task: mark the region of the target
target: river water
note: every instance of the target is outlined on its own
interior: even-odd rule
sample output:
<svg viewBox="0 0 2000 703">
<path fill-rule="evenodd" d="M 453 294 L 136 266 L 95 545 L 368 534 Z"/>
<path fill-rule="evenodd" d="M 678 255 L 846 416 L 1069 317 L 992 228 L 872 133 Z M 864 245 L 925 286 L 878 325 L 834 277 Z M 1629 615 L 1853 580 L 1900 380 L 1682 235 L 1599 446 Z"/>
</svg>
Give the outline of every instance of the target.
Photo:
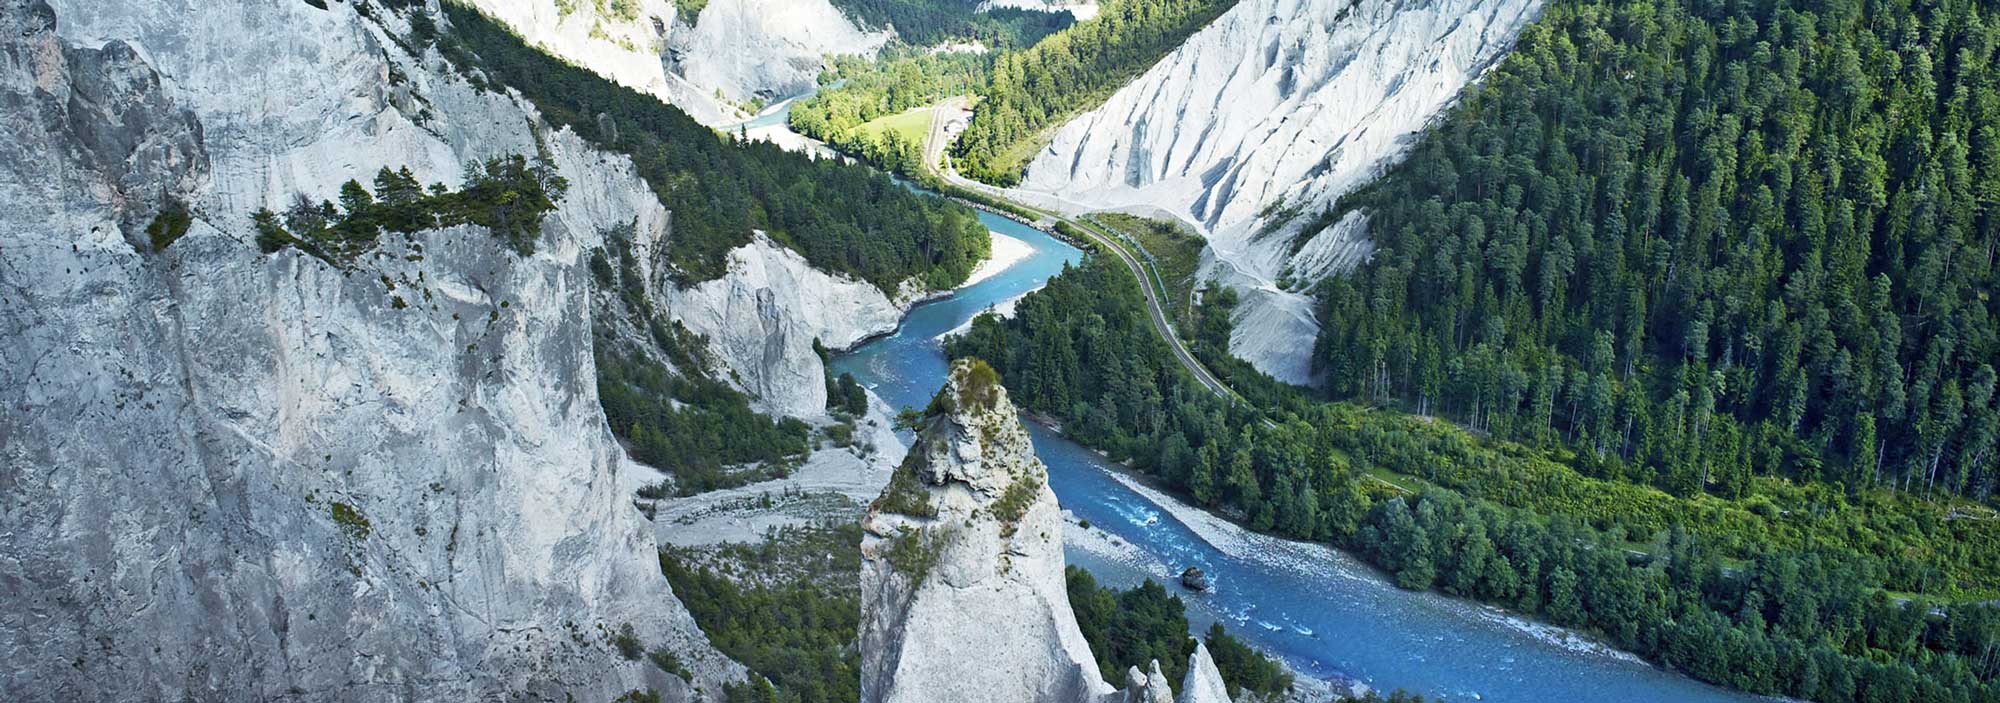
<svg viewBox="0 0 2000 703">
<path fill-rule="evenodd" d="M 1355 679 L 1383 691 L 1401 688 L 1448 701 L 1517 701 L 1694 702 L 1759 700 L 1659 670 L 1635 659 L 1465 601 L 1397 589 L 1370 568 L 1334 550 L 1248 533 L 1151 491 L 1142 493 L 1118 478 L 1100 455 L 1032 422 L 1029 431 L 1061 505 L 1093 526 L 1088 540 L 1073 535 L 1067 557 L 1108 584 L 1127 586 L 1149 577 L 1180 587 L 1167 576 L 1190 564 L 1202 567 L 1217 585 L 1211 594 L 1182 593 L 1197 632 L 1220 619 L 1234 634 L 1318 677 Z M 948 366 L 938 339 L 988 308 L 1020 298 L 1081 257 L 1080 252 L 1050 236 L 1007 219 L 981 213 L 987 227 L 1031 244 L 1035 255 L 982 282 L 913 309 L 897 331 L 833 359 L 835 371 L 851 373 L 893 407 L 923 407 L 942 382 Z M 1130 545 L 1115 550 L 1102 546 L 1114 542 Z"/>
</svg>

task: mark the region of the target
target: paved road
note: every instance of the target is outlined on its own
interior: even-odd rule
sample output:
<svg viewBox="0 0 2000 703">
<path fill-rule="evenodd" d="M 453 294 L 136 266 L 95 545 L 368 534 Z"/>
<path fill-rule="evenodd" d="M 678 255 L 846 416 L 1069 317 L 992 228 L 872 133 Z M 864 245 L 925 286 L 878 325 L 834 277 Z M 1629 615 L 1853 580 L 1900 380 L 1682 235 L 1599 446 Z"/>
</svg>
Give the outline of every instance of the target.
<svg viewBox="0 0 2000 703">
<path fill-rule="evenodd" d="M 943 149 L 948 140 L 944 130 L 949 117 L 962 113 L 965 97 L 952 97 L 942 102 L 932 113 L 931 125 L 925 144 L 926 163 L 938 170 L 941 178 L 952 185 L 1005 201 L 1054 221 L 1066 222 L 1122 261 L 1138 282 L 1146 301 L 1152 325 L 1158 337 L 1166 342 L 1181 365 L 1205 387 L 1222 398 L 1233 402 L 1242 401 L 1242 397 L 1214 376 L 1187 348 L 1170 324 L 1156 286 L 1148 284 L 1152 279 L 1137 257 L 1121 242 L 1095 224 L 1022 203 L 1006 190 L 963 178 L 943 160 Z"/>
</svg>

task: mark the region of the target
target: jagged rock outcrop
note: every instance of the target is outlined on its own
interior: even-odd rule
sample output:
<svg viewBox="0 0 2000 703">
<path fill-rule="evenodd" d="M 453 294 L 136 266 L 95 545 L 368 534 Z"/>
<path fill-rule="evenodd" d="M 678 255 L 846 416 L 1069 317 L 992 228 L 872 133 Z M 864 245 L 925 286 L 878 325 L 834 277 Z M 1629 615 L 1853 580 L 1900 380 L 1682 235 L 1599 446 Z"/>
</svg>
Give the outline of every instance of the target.
<svg viewBox="0 0 2000 703">
<path fill-rule="evenodd" d="M 675 651 L 710 691 L 742 671 L 711 648 L 661 577 L 650 530 L 615 479 L 623 456 L 607 430 L 595 393 L 586 255 L 614 225 L 665 226 L 657 201 L 627 163 L 541 125 L 531 109 L 503 95 L 475 90 L 429 54 L 411 57 L 399 44 L 403 19 L 376 3 L 370 20 L 351 4 L 195 0 L 130 3 L 0 0 L 0 282 L 0 516 L 0 652 L 12 666 L 0 679 L 1 700 L 606 700 L 630 688 L 659 687 L 671 701 L 688 699 L 692 686 L 612 648 L 611 635 L 629 623 L 640 642 Z M 332 199 L 342 181 L 406 166 L 424 183 L 458 184 L 466 162 L 539 148 L 570 180 L 570 194 L 545 223 L 536 253 L 519 257 L 473 226 L 384 239 L 377 253 L 340 268 L 292 249 L 263 255 L 251 241 L 250 211 L 284 207 L 295 193 Z M 184 237 L 157 252 L 142 229 L 168 200 L 185 202 L 194 218 Z"/>
<path fill-rule="evenodd" d="M 1177 703 L 1229 703 L 1230 699 L 1227 686 L 1205 645 L 1197 639 L 1195 651 L 1190 656 Z"/>
<path fill-rule="evenodd" d="M 1171 686 L 1156 659 L 1149 662 L 1149 670 L 1143 674 L 1136 666 L 1127 669 L 1127 684 L 1119 697 L 1123 703 L 1175 703 Z"/>
<path fill-rule="evenodd" d="M 996 373 L 981 360 L 958 360 L 924 417 L 914 446 L 864 518 L 861 634 L 861 690 L 863 703 L 909 702 L 1037 701 L 1079 703 L 1230 703 L 1227 688 L 1205 646 L 1197 640 L 1178 700 L 1157 659 L 1144 671 L 1128 668 L 1123 689 L 1106 684 L 1075 621 L 1065 588 L 1061 513 L 1040 461 Z"/>
<path fill-rule="evenodd" d="M 683 289 L 667 284 L 657 292 L 673 315 L 692 331 L 711 337 L 712 349 L 763 411 L 797 417 L 815 417 L 825 413 L 824 364 L 812 347 L 815 339 L 829 349 L 846 349 L 869 337 L 895 330 L 905 309 L 872 284 L 812 269 L 803 256 L 759 234 L 751 243 L 731 251 L 728 275 Z"/>
<path fill-rule="evenodd" d="M 861 651 L 861 695 L 863 702 L 1096 701 L 1115 692 L 1103 679 L 1077 625 L 1066 595 L 1060 512 L 1026 432 L 992 369 L 982 362 L 959 361 L 924 418 L 915 446 L 864 519 Z"/>
<path fill-rule="evenodd" d="M 1101 106 L 1064 124 L 1028 168 L 1021 189 L 1059 195 L 1074 209 L 1117 209 L 1184 220 L 1209 237 L 1204 273 L 1245 293 L 1230 349 L 1275 377 L 1292 382 L 1308 382 L 1316 323 L 1305 289 L 1314 281 L 1366 257 L 1365 222 L 1358 216 L 1330 223 L 1315 217 L 1402 153 L 1412 135 L 1508 49 L 1517 32 L 1540 8 L 1540 0 L 1243 0 Z"/>
</svg>

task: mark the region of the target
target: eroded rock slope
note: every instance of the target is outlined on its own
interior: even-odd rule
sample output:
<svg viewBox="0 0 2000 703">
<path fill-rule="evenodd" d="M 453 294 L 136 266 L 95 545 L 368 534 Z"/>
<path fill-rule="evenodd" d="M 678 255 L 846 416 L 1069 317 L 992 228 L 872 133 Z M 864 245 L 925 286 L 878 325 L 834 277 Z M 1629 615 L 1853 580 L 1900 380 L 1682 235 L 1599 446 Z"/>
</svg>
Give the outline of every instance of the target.
<svg viewBox="0 0 2000 703">
<path fill-rule="evenodd" d="M 1306 290 L 1310 283 L 1366 257 L 1365 223 L 1358 217 L 1331 223 L 1315 217 L 1401 154 L 1411 136 L 1502 54 L 1540 6 L 1540 0 L 1243 0 L 1100 107 L 1065 124 L 1030 165 L 1021 188 L 1062 196 L 1076 209 L 1110 209 L 1180 219 L 1208 236 L 1207 275 L 1246 293 L 1231 350 L 1282 380 L 1304 383 L 1311 378 L 1309 356 L 1317 326 Z"/>
<path fill-rule="evenodd" d="M 894 35 L 885 31 L 867 31 L 857 26 L 826 0 L 709 0 L 697 14 L 684 13 L 670 0 L 635 0 L 629 12 L 601 11 L 591 2 L 560 3 L 556 0 L 469 0 L 471 4 L 514 29 L 530 42 L 551 53 L 636 90 L 651 94 L 683 109 L 701 122 L 721 127 L 750 117 L 744 107 L 806 92 L 812 87 L 828 55 L 870 55 Z"/>
</svg>

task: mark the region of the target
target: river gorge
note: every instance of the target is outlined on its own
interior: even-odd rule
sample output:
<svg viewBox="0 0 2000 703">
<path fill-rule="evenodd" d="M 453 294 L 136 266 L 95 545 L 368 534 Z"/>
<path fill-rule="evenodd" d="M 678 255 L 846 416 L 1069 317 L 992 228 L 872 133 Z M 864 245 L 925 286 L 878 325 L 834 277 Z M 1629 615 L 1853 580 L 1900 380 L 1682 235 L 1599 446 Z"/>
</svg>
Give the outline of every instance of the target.
<svg viewBox="0 0 2000 703">
<path fill-rule="evenodd" d="M 1463 600 L 1399 589 L 1368 566 L 1334 549 L 1256 534 L 1149 487 L 1114 466 L 1098 453 L 1068 440 L 1040 423 L 1029 423 L 1034 443 L 1063 509 L 1072 515 L 1065 547 L 1069 563 L 1089 569 L 1103 584 L 1129 587 L 1148 577 L 1180 588 L 1171 577 L 1187 566 L 1200 566 L 1215 583 L 1214 591 L 1198 594 L 1182 591 L 1191 624 L 1199 631 L 1218 619 L 1236 634 L 1312 677 L 1357 681 L 1383 692 L 1400 688 L 1442 700 L 1679 702 L 1746 701 L 1757 697 L 1725 691 L 1661 669 L 1582 637 Z M 940 340 L 989 308 L 1005 309 L 1083 256 L 1080 251 L 1042 232 L 987 212 L 980 217 L 995 232 L 1027 242 L 1034 253 L 997 274 L 912 310 L 893 334 L 873 339 L 833 359 L 833 372 L 851 373 L 891 407 L 923 407 L 948 372 Z"/>
</svg>

